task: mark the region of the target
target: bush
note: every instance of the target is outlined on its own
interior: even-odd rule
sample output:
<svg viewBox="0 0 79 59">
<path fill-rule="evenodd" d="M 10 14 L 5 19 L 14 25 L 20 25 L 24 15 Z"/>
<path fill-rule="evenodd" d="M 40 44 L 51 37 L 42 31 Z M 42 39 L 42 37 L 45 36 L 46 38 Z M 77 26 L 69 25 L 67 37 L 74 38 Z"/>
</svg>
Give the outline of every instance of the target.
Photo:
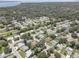
<svg viewBox="0 0 79 59">
<path fill-rule="evenodd" d="M 17 37 L 13 39 L 15 40 L 13 41 L 18 41 L 19 39 L 19 37 Z"/>
<path fill-rule="evenodd" d="M 37 46 L 35 49 L 34 47 L 34 51 L 33 49 L 35 55 L 36 55 L 41 52 L 41 48 L 40 50 Z"/>
<path fill-rule="evenodd" d="M 28 40 L 24 41 L 25 45 L 27 45 L 30 49 L 31 47 L 31 42 L 27 42 L 27 41 Z"/>
<path fill-rule="evenodd" d="M 51 53 L 54 53 L 54 48 L 51 48 L 47 50 L 49 56 Z"/>
<path fill-rule="evenodd" d="M 79 33 L 79 29 L 78 28 L 77 33 Z"/>
<path fill-rule="evenodd" d="M 72 32 L 71 37 L 75 39 L 75 38 L 79 38 L 78 37 L 76 33 L 73 33 Z"/>
<path fill-rule="evenodd" d="M 12 32 L 9 32 L 7 33 L 6 34 L 7 37 L 12 35 Z"/>
<path fill-rule="evenodd" d="M 4 52 L 6 54 L 8 54 L 12 52 L 12 49 L 8 48 L 10 47 L 5 47 Z"/>
<path fill-rule="evenodd" d="M 0 40 L 0 47 L 6 47 L 8 44 L 8 42 L 4 40 Z"/>
<path fill-rule="evenodd" d="M 22 35 L 21 38 L 24 39 L 28 39 L 26 40 L 32 39 L 32 37 L 30 33 L 26 33 Z"/>
<path fill-rule="evenodd" d="M 79 25 L 77 25 L 72 27 L 69 29 L 69 32 L 72 33 L 79 30 Z"/>
<path fill-rule="evenodd" d="M 72 24 L 69 25 L 73 26 L 77 25 L 77 23 L 73 21 Z"/>
<path fill-rule="evenodd" d="M 22 35 L 21 38 L 22 39 L 26 39 L 27 38 L 27 34 L 26 33 Z"/>
<path fill-rule="evenodd" d="M 71 41 L 69 45 L 72 49 L 73 48 L 75 47 L 75 42 L 73 41 Z"/>
<path fill-rule="evenodd" d="M 75 45 L 75 48 L 79 50 L 79 43 Z"/>
<path fill-rule="evenodd" d="M 0 24 L 0 28 L 4 28 L 4 25 L 2 24 Z"/>
<path fill-rule="evenodd" d="M 6 37 L 0 36 L 0 40 L 3 40 L 8 41 L 4 38 Z"/>
<path fill-rule="evenodd" d="M 38 42 L 36 46 L 41 48 L 44 49 L 45 47 L 45 41 L 44 40 L 40 40 L 42 41 Z"/>
<path fill-rule="evenodd" d="M 15 27 L 14 29 L 21 30 L 21 27 L 17 26 L 19 27 Z M 23 28 L 23 30 L 24 30 L 24 29 Z"/>
<path fill-rule="evenodd" d="M 57 33 L 63 32 L 67 29 L 64 27 L 62 28 L 57 30 Z"/>
<path fill-rule="evenodd" d="M 49 36 L 53 39 L 57 38 L 56 37 L 56 35 L 54 34 Z"/>
<path fill-rule="evenodd" d="M 75 31 L 74 28 L 70 28 L 69 31 L 71 33 L 73 33 Z"/>
<path fill-rule="evenodd" d="M 61 55 L 62 54 L 66 56 L 68 54 L 66 50 L 62 49 L 61 51 Z"/>
<path fill-rule="evenodd" d="M 68 42 L 66 38 L 60 38 L 59 40 L 59 44 L 61 44 L 65 43 L 66 44 Z"/>
</svg>

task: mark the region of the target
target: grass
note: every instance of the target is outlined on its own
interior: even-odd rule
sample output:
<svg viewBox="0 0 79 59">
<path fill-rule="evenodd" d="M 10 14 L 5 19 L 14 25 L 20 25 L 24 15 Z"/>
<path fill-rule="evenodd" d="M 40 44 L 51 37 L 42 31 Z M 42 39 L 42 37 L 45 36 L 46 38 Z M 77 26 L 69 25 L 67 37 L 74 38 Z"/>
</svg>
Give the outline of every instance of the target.
<svg viewBox="0 0 79 59">
<path fill-rule="evenodd" d="M 0 47 L 0 53 L 1 55 L 4 51 L 5 47 Z"/>
<path fill-rule="evenodd" d="M 2 48 L 0 46 L 0 54 L 2 54 Z"/>
<path fill-rule="evenodd" d="M 21 50 L 19 52 L 23 59 L 24 57 L 25 59 L 25 52 Z"/>
<path fill-rule="evenodd" d="M 12 33 L 14 33 L 18 31 L 16 30 L 13 30 L 9 31 L 1 33 L 0 34 L 1 35 L 5 37 L 8 37 L 12 35 Z"/>
</svg>

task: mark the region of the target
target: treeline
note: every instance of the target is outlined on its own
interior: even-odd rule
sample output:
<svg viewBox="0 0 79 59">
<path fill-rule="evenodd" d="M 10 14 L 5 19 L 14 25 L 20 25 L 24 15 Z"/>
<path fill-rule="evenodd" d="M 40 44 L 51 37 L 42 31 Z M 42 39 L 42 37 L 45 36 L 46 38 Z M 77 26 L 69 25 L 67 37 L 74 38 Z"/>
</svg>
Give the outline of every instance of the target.
<svg viewBox="0 0 79 59">
<path fill-rule="evenodd" d="M 79 4 L 76 2 L 72 3 L 24 3 L 15 7 L 14 7 L 0 8 L 0 16 L 2 16 L 7 17 L 5 18 L 9 20 L 9 21 L 13 19 L 13 17 L 17 20 L 21 20 L 22 15 L 23 16 L 26 16 L 28 18 L 32 18 L 44 16 L 58 18 L 72 19 L 78 19 L 79 18 L 78 13 L 79 15 Z"/>
</svg>

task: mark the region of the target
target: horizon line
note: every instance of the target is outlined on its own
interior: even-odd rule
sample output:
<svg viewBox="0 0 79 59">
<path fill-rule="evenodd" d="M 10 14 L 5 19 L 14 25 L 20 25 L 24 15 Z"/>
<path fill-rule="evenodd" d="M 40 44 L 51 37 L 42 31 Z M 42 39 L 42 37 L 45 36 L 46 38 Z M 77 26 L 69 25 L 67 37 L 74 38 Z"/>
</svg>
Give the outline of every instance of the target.
<svg viewBox="0 0 79 59">
<path fill-rule="evenodd" d="M 27 3 L 39 3 L 50 2 L 79 2 L 79 1 L 44 1 L 34 2 L 36 1 L 32 2 L 28 2 L 18 1 L 0 1 L 0 3 L 3 2 L 16 2 Z"/>
</svg>

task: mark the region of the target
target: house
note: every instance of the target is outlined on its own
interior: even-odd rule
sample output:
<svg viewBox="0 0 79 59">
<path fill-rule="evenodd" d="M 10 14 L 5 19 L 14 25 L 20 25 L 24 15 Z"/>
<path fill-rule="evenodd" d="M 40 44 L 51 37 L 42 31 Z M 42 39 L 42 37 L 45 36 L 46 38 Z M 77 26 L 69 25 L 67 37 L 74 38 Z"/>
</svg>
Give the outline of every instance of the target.
<svg viewBox="0 0 79 59">
<path fill-rule="evenodd" d="M 26 51 L 29 49 L 28 46 L 23 45 L 23 46 L 20 47 L 21 50 Z"/>
<path fill-rule="evenodd" d="M 32 51 L 30 50 L 29 49 L 26 53 L 26 57 L 30 57 L 32 55 Z"/>
</svg>

